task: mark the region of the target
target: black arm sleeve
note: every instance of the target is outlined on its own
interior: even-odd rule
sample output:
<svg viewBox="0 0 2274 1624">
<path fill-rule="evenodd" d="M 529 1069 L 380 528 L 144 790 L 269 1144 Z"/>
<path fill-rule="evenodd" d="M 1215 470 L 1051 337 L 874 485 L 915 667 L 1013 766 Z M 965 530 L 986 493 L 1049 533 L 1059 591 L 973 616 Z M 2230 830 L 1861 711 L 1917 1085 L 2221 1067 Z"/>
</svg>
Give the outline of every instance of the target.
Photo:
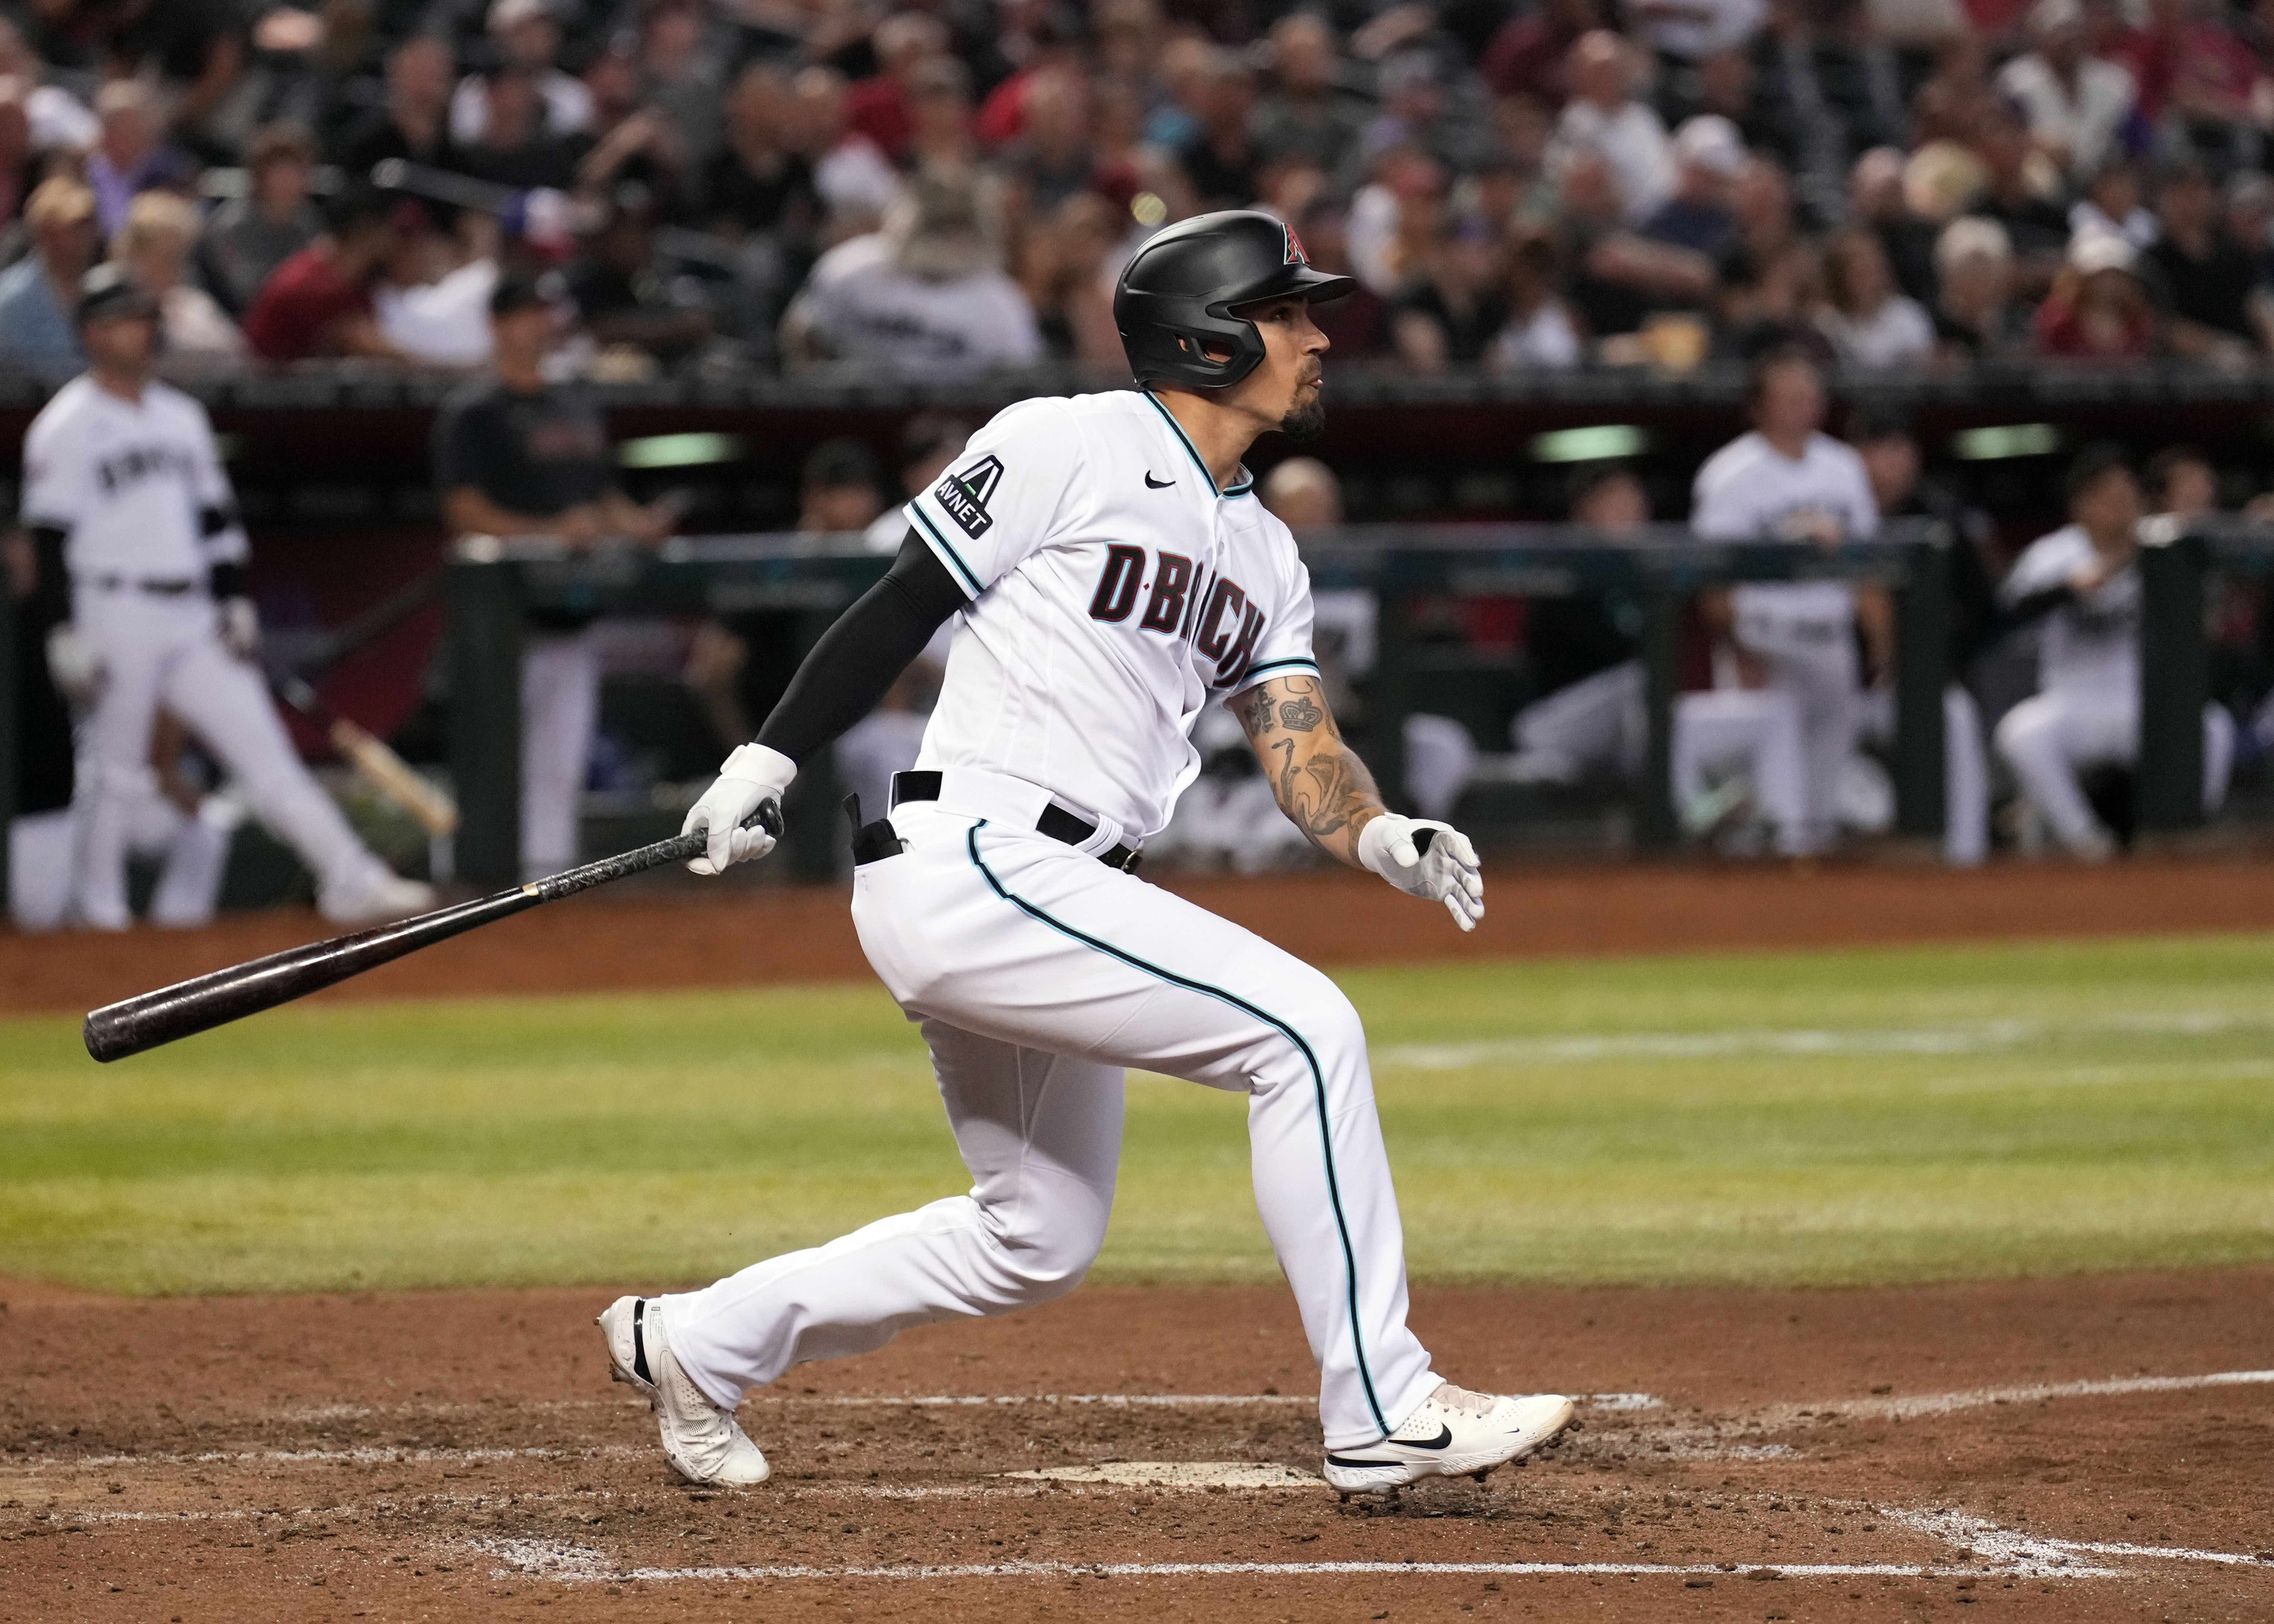
<svg viewBox="0 0 2274 1624">
<path fill-rule="evenodd" d="M 783 696 L 759 730 L 757 741 L 802 763 L 870 712 L 941 626 L 968 600 L 930 548 L 911 529 L 887 575 L 832 624 L 802 663 Z"/>
<path fill-rule="evenodd" d="M 1995 623 L 1996 632 L 2000 635 L 2019 629 L 2074 601 L 2077 595 L 2073 586 L 2063 583 L 2027 594 L 2002 606 Z"/>
</svg>

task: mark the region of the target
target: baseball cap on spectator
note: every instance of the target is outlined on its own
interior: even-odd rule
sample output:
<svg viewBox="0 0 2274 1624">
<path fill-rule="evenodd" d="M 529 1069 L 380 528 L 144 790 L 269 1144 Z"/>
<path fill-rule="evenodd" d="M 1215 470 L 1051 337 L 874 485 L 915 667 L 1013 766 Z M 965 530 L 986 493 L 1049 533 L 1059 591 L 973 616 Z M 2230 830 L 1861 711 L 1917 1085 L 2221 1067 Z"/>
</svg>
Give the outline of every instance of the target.
<svg viewBox="0 0 2274 1624">
<path fill-rule="evenodd" d="M 2118 232 L 2096 229 L 2078 232 L 2070 243 L 2066 258 L 2068 267 L 2086 277 L 2105 271 L 2117 271 L 2130 274 L 2135 269 L 2137 253 L 2129 241 Z"/>
<path fill-rule="evenodd" d="M 2014 256 L 2010 237 L 2000 222 L 1981 216 L 1962 216 L 1946 226 L 1937 238 L 1933 257 L 1937 276 L 1946 280 L 1961 267 L 1975 259 L 1986 259 L 1999 263 L 2010 262 Z"/>
<path fill-rule="evenodd" d="M 549 0 L 493 0 L 486 19 L 486 29 L 492 34 L 500 34 L 531 20 L 554 20 Z"/>
<path fill-rule="evenodd" d="M 1680 126 L 1673 138 L 1676 157 L 1683 162 L 1693 163 L 1724 179 L 1734 178 L 1743 168 L 1748 155 L 1741 133 L 1732 122 L 1721 115 L 1706 114 L 1691 117 Z"/>
<path fill-rule="evenodd" d="M 156 304 L 121 264 L 107 263 L 94 267 L 81 279 L 75 312 L 75 323 L 82 327 L 94 321 L 118 316 L 136 316 L 154 320 L 158 313 Z"/>
</svg>

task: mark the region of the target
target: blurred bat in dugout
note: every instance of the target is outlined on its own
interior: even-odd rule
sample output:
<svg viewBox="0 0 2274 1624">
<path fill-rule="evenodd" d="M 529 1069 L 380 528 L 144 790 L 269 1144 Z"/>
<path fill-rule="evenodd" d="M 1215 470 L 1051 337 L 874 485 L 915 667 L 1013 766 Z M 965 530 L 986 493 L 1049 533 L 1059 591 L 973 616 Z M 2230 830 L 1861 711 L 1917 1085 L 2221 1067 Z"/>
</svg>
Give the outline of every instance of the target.
<svg viewBox="0 0 2274 1624">
<path fill-rule="evenodd" d="M 376 603 L 323 640 L 288 672 L 271 680 L 272 689 L 282 702 L 321 727 L 333 748 L 360 772 L 378 792 L 413 817 L 431 837 L 447 838 L 457 829 L 458 812 L 451 797 L 415 771 L 382 741 L 353 721 L 335 712 L 309 680 L 380 637 L 422 608 L 440 587 L 448 572 L 438 568 L 420 576 Z"/>
<path fill-rule="evenodd" d="M 102 1063 L 120 1059 L 294 1000 L 440 942 L 519 913 L 638 873 L 689 860 L 704 853 L 706 835 L 684 834 L 483 898 L 408 919 L 276 953 L 102 1007 L 87 1016 L 82 1034 L 90 1056 Z M 759 824 L 779 838 L 784 827 L 779 803 L 769 799 L 743 825 Z"/>
</svg>

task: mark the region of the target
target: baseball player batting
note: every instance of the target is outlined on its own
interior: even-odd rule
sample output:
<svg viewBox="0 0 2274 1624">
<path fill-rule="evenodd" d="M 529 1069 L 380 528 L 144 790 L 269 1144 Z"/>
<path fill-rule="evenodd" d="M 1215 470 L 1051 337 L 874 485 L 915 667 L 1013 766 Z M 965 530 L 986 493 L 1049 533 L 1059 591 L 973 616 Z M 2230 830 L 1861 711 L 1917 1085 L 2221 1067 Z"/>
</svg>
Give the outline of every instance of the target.
<svg viewBox="0 0 2274 1624">
<path fill-rule="evenodd" d="M 1293 231 L 1261 212 L 1223 212 L 1186 221 L 1152 237 L 1121 275 L 1114 311 L 1138 390 L 1023 402 L 999 413 L 907 513 L 908 533 L 890 571 L 818 643 L 754 741 L 736 748 L 684 826 L 708 834 L 698 875 L 767 854 L 774 837 L 743 822 L 787 790 L 800 765 L 869 710 L 940 625 L 956 619 L 944 688 L 915 769 L 896 776 L 890 815 L 857 831 L 853 917 L 869 961 L 925 1038 L 973 1189 L 681 1295 L 621 1297 L 599 1317 L 613 1372 L 651 1400 L 670 1465 L 697 1484 L 756 1485 L 770 1466 L 734 1419 L 739 1400 L 801 1363 L 875 1350 L 906 1326 L 1008 1312 L 1064 1295 L 1083 1277 L 1105 1236 L 1120 1145 L 1125 1067 L 1163 1072 L 1247 1096 L 1255 1199 L 1320 1368 L 1326 1481 L 1344 1492 L 1386 1492 L 1433 1475 L 1480 1474 L 1555 1443 L 1574 1420 L 1568 1398 L 1472 1394 L 1448 1384 L 1409 1326 L 1402 1235 L 1359 1015 L 1327 975 L 1132 872 L 1200 764 L 1188 738 L 1202 706 L 1220 699 L 1240 718 L 1284 811 L 1321 849 L 1474 925 L 1484 909 L 1477 853 L 1449 825 L 1392 815 L 1322 702 L 1307 578 L 1289 530 L 1256 501 L 1240 457 L 1267 431 L 1308 438 L 1321 427 L 1321 335 L 1309 309 L 1353 286 L 1311 267 Z"/>
<path fill-rule="evenodd" d="M 151 378 L 157 330 L 155 305 L 116 265 L 88 272 L 76 313 L 91 369 L 57 391 L 26 432 L 21 521 L 39 549 L 41 590 L 69 593 L 67 619 L 57 603 L 47 650 L 56 684 L 87 712 L 79 732 L 76 799 L 82 808 L 74 911 L 85 925 L 118 930 L 130 925 L 124 869 L 136 809 L 155 798 L 149 761 L 152 724 L 161 704 L 180 718 L 238 781 L 254 813 L 297 852 L 317 877 L 319 906 L 326 918 L 344 924 L 392 917 L 431 906 L 430 889 L 394 875 L 363 843 L 296 756 L 252 657 L 259 631 L 244 568 L 249 547 L 203 407 L 189 396 Z"/>
</svg>

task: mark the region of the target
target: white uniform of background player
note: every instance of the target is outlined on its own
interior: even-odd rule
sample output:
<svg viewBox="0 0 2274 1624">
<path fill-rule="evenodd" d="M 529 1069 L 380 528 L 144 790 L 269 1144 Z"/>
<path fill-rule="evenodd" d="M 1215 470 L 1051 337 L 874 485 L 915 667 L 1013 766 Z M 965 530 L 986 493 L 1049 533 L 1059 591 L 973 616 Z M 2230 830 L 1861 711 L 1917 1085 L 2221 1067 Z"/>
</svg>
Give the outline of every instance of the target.
<svg viewBox="0 0 2274 1624">
<path fill-rule="evenodd" d="M 1269 943 L 1105 861 L 1157 835 L 1201 764 L 1189 736 L 1204 706 L 1236 698 L 1260 759 L 1286 763 L 1287 804 L 1321 844 L 1473 922 L 1483 905 L 1472 847 L 1455 831 L 1386 814 L 1319 702 L 1308 583 L 1291 537 L 1231 465 L 1258 431 L 1314 401 L 1321 335 L 1307 317 L 1306 293 L 1281 293 L 1254 324 L 1257 350 L 1231 404 L 1178 395 L 1223 465 L 1216 471 L 1160 396 L 1138 391 L 1026 402 L 998 414 L 937 485 L 907 505 L 910 614 L 874 680 L 961 599 L 945 680 L 915 771 L 854 880 L 853 916 L 870 963 L 924 1035 L 973 1189 L 678 1297 L 621 1299 L 601 1317 L 614 1368 L 653 1393 L 673 1462 L 693 1477 L 756 1481 L 766 1466 L 730 1421 L 734 1403 L 802 1361 L 863 1351 L 924 1320 L 1003 1312 L 1061 1295 L 1080 1282 L 1103 1240 L 1119 1158 L 1125 1067 L 1164 1072 L 1246 1096 L 1256 1203 L 1318 1360 L 1329 1480 L 1346 1489 L 1412 1481 L 1495 1434 L 1501 1462 L 1560 1433 L 1572 1410 L 1562 1397 L 1491 1398 L 1447 1388 L 1408 1324 L 1402 1234 L 1359 1016 L 1329 977 Z M 1121 301 L 1180 298 L 1139 284 L 1188 244 L 1214 252 L 1204 269 L 1223 289 L 1226 259 L 1257 268 L 1206 302 L 1238 305 L 1256 284 L 1348 289 L 1307 267 L 1292 233 L 1268 215 L 1205 214 L 1156 237 L 1124 274 Z M 688 823 L 711 833 L 704 870 L 772 842 L 735 827 L 786 786 L 799 756 L 822 744 L 801 678 L 756 742 L 737 751 Z M 677 1371 L 641 1372 L 643 1324 L 652 1306 Z M 891 578 L 847 621 L 883 605 Z M 833 630 L 808 665 L 833 658 Z"/>
<path fill-rule="evenodd" d="M 1730 634 L 1737 649 L 1762 662 L 1769 690 L 1790 695 L 1798 709 L 1804 774 L 1805 831 L 1802 849 L 1823 850 L 1837 838 L 1837 790 L 1842 764 L 1854 747 L 1858 727 L 1859 670 L 1854 589 L 1839 582 L 1743 583 L 1729 590 Z M 1852 448 L 1818 432 L 1808 434 L 1798 457 L 1788 455 L 1756 430 L 1725 446 L 1703 465 L 1695 482 L 1691 527 L 1704 539 L 1815 539 L 1869 538 L 1878 528 L 1877 510 L 1861 460 Z M 1821 399 L 1811 365 L 1773 363 L 1762 382 L 1765 395 L 1803 367 Z M 1717 659 L 1717 688 L 1738 687 L 1736 673 Z"/>
<path fill-rule="evenodd" d="M 2081 784 L 2081 773 L 2101 765 L 2132 765 L 2138 758 L 2141 719 L 2141 579 L 2130 550 L 2105 559 L 2082 523 L 2073 523 L 2038 539 L 2025 551 L 1999 590 L 2001 601 L 2012 607 L 2037 595 L 2069 589 L 2067 597 L 2043 620 L 2039 647 L 2040 692 L 2009 710 L 1996 729 L 1996 746 L 2019 780 L 2022 792 L 2066 848 L 2081 856 L 2099 860 L 2113 853 L 2113 838 L 2094 813 Z M 2213 703 L 2203 710 L 2203 806 L 2215 810 L 2225 796 L 2234 750 L 2234 721 L 2224 708 Z M 2123 501 L 2121 490 L 2082 492 L 2076 508 L 2098 498 Z M 2130 483 L 2129 471 L 2114 465 L 2092 484 Z M 2137 523 L 2136 489 L 2128 523 Z"/>
<path fill-rule="evenodd" d="M 26 438 L 23 519 L 26 529 L 59 530 L 72 588 L 72 620 L 49 638 L 60 687 L 88 697 L 78 744 L 74 804 L 78 824 L 75 912 L 83 923 L 106 929 L 128 926 L 125 859 L 159 794 L 150 763 L 152 724 L 161 703 L 178 716 L 235 779 L 252 811 L 297 853 L 317 876 L 319 902 L 328 918 L 348 921 L 408 911 L 431 898 L 425 887 L 398 880 L 362 843 L 297 757 L 251 655 L 255 632 L 249 598 L 216 603 L 208 584 L 215 567 L 241 566 L 249 550 L 203 407 L 164 384 L 145 380 L 131 399 L 88 373 L 64 386 L 35 418 Z M 113 327 L 135 319 L 106 316 Z"/>
</svg>

